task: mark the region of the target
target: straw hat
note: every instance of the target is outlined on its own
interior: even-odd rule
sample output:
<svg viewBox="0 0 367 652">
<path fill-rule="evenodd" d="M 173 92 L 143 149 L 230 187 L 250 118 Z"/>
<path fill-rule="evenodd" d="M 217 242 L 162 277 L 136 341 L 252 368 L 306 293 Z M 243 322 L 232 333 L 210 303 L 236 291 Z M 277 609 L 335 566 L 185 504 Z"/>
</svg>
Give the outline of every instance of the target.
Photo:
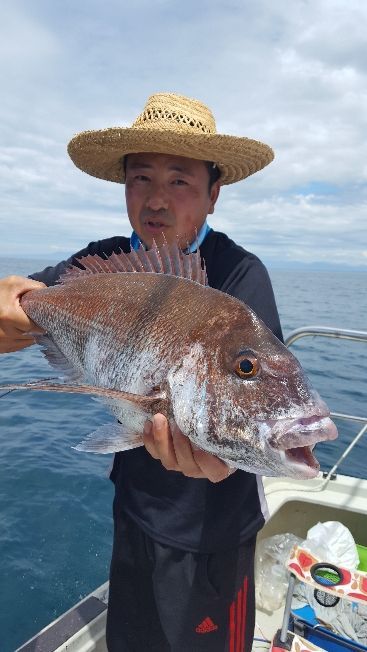
<svg viewBox="0 0 367 652">
<path fill-rule="evenodd" d="M 68 152 L 75 165 L 85 172 L 95 177 L 124 184 L 125 178 L 122 160 L 125 155 L 131 153 L 152 152 L 168 154 L 213 162 L 221 171 L 220 184 L 228 184 L 236 182 L 262 169 L 274 159 L 274 153 L 270 147 L 258 141 L 243 137 L 217 134 L 214 117 L 209 108 L 197 100 L 174 94 L 161 93 L 150 96 L 143 111 L 130 128 L 117 127 L 94 131 L 85 131 L 74 136 L 68 146 Z"/>
</svg>

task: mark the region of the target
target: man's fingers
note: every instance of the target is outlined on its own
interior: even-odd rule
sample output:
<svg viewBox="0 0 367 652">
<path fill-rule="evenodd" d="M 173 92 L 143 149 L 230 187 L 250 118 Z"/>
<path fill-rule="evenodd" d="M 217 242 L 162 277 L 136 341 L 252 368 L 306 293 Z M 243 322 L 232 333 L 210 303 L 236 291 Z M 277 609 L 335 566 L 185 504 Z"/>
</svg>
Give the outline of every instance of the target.
<svg viewBox="0 0 367 652">
<path fill-rule="evenodd" d="M 173 470 L 180 471 L 174 448 L 168 420 L 164 415 L 160 414 L 154 415 L 152 420 L 153 424 L 153 433 L 155 448 L 163 466 L 168 470 Z"/>
<path fill-rule="evenodd" d="M 6 336 L 16 338 L 26 332 L 40 333 L 43 331 L 31 320 L 30 320 L 20 305 L 21 298 L 26 292 L 44 288 L 44 284 L 30 279 L 17 276 L 11 276 L 0 281 L 0 319 L 1 327 Z"/>
<path fill-rule="evenodd" d="M 219 482 L 227 478 L 235 470 L 229 468 L 224 462 L 211 454 L 204 451 L 191 444 L 190 440 L 179 430 L 178 426 L 174 424 L 171 431 L 167 418 L 161 414 L 157 414 L 153 416 L 152 421 L 147 421 L 144 427 L 143 439 L 145 447 L 152 457 L 160 460 L 163 466 L 168 470 L 172 470 L 179 471 L 188 477 L 197 478 L 206 478 L 213 482 Z"/>
<path fill-rule="evenodd" d="M 5 353 L 9 353 L 18 351 L 28 347 L 35 344 L 35 338 L 25 335 L 18 338 L 17 339 L 13 338 L 0 338 L 0 354 Z"/>
<path fill-rule="evenodd" d="M 31 279 L 27 277 L 20 276 L 12 275 L 1 280 L 10 288 L 11 288 L 13 293 L 21 297 L 26 291 L 41 289 L 47 286 L 42 282 Z"/>
<path fill-rule="evenodd" d="M 188 477 L 199 478 L 204 478 L 205 476 L 195 460 L 193 454 L 190 441 L 179 429 L 175 424 L 172 428 L 172 437 L 176 458 L 180 469 L 183 474 Z"/>
<path fill-rule="evenodd" d="M 205 477 L 195 462 L 192 452 L 190 442 L 175 425 L 172 433 L 166 416 L 158 414 L 153 417 L 153 422 L 147 421 L 144 427 L 143 439 L 145 447 L 153 458 L 160 459 L 163 466 L 168 470 L 180 471 L 185 475 L 189 477 Z"/>
<path fill-rule="evenodd" d="M 0 354 L 4 353 L 8 353 L 15 352 L 35 344 L 35 339 L 29 334 L 17 333 L 16 335 L 10 336 L 7 335 L 1 327 L 0 330 Z"/>
<path fill-rule="evenodd" d="M 32 321 L 27 316 L 18 303 L 14 303 L 9 309 L 4 308 L 1 312 L 0 318 L 1 316 L 2 332 L 8 337 L 13 337 L 15 340 L 25 333 L 33 332 L 34 333 L 42 333 L 42 330 Z"/>
<path fill-rule="evenodd" d="M 147 421 L 144 426 L 143 437 L 144 446 L 153 458 L 158 460 L 159 456 L 156 448 L 153 433 L 153 425 L 151 421 Z"/>
<path fill-rule="evenodd" d="M 193 454 L 196 462 L 204 474 L 210 481 L 216 483 L 225 480 L 233 471 L 227 465 L 227 464 L 218 458 L 202 450 L 195 447 L 193 450 Z"/>
</svg>

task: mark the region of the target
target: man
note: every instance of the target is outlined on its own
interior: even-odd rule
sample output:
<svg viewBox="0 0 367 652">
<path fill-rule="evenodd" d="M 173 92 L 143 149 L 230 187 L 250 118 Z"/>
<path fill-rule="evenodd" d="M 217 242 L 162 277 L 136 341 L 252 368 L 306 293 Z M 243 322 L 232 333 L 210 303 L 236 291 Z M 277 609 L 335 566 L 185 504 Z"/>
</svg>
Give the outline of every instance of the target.
<svg viewBox="0 0 367 652">
<path fill-rule="evenodd" d="M 110 652 L 132 651 L 189 652 L 202 650 L 238 652 L 251 649 L 254 625 L 254 596 L 253 563 L 256 534 L 264 522 L 261 481 L 254 475 L 230 469 L 219 459 L 194 447 L 177 428 L 170 429 L 164 415 L 157 415 L 144 428 L 144 447 L 116 454 L 111 477 L 116 487 L 114 505 L 114 543 L 110 576 L 110 595 L 107 625 L 107 644 Z M 184 251 L 194 251 L 198 245 L 206 266 L 209 284 L 244 301 L 252 307 L 278 337 L 282 336 L 270 281 L 262 263 L 223 234 L 214 232 L 206 222 L 207 215 L 213 213 L 221 185 L 236 182 L 261 169 L 273 159 L 273 152 L 268 146 L 253 140 L 216 134 L 214 118 L 208 108 L 195 100 L 176 95 L 160 94 L 151 97 L 132 127 L 80 133 L 69 144 L 69 153 L 76 166 L 93 176 L 125 184 L 127 212 L 133 229 L 132 237 L 116 237 L 92 243 L 66 261 L 26 279 L 11 277 L 0 282 L 0 351 L 19 350 L 35 341 L 28 333 L 37 330 L 19 306 L 19 298 L 28 290 L 54 284 L 68 265 L 88 253 L 105 256 L 121 249 L 126 252 L 142 243 L 148 249 L 154 240 L 158 243 L 177 241 Z"/>
</svg>

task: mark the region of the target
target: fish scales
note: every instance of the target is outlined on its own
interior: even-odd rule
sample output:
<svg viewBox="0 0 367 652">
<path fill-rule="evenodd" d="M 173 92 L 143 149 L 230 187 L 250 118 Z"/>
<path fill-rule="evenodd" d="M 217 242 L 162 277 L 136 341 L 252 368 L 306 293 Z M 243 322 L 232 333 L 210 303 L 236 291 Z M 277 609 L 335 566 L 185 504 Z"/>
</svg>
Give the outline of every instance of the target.
<svg viewBox="0 0 367 652">
<path fill-rule="evenodd" d="M 23 306 L 29 316 L 44 329 L 52 334 L 54 340 L 65 355 L 78 369 L 86 369 L 88 381 L 128 391 L 149 391 L 154 384 L 160 384 L 162 380 L 152 368 L 152 350 L 155 350 L 155 363 L 161 374 L 168 373 L 168 367 L 181 359 L 183 350 L 206 332 L 208 317 L 213 327 L 220 323 L 222 330 L 228 316 L 228 305 L 221 307 L 222 293 L 194 284 L 196 292 L 192 292 L 192 282 L 168 276 L 133 273 L 135 274 L 98 275 L 87 278 L 76 279 L 63 286 L 58 286 L 27 294 L 23 301 Z M 141 383 L 133 382 L 137 375 L 129 372 L 133 364 L 140 373 Z M 150 350 L 150 364 L 148 369 L 140 368 L 144 363 L 144 356 Z M 102 367 L 110 372 L 99 376 Z M 167 361 L 163 371 L 161 361 Z M 115 366 L 122 366 L 117 374 Z"/>
</svg>

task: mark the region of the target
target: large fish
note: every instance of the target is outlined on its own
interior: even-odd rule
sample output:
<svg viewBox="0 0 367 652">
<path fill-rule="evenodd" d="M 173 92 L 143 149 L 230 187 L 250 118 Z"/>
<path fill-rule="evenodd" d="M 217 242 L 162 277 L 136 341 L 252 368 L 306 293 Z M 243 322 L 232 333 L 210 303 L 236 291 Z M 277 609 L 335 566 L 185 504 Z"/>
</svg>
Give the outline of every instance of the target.
<svg viewBox="0 0 367 652">
<path fill-rule="evenodd" d="M 42 383 L 28 384 L 27 388 L 95 394 L 105 400 L 120 423 L 101 426 L 76 448 L 101 453 L 114 452 L 142 445 L 142 432 L 145 421 L 159 411 L 176 423 L 195 445 L 218 456 L 232 466 L 260 474 L 304 478 L 316 477 L 319 467 L 311 448 L 319 441 L 336 438 L 337 432 L 327 407 L 310 385 L 298 361 L 270 331 L 248 306 L 236 299 L 208 286 L 199 254 L 184 255 L 177 247 L 165 245 L 158 250 L 155 246 L 149 251 L 114 254 L 107 260 L 92 255 L 80 260 L 83 269 L 72 266 L 62 278 L 59 285 L 26 293 L 22 299 L 22 307 L 30 318 L 47 332 L 40 340 L 49 363 L 63 372 L 63 384 Z M 10 385 L 8 389 L 20 389 L 20 385 Z"/>
</svg>

